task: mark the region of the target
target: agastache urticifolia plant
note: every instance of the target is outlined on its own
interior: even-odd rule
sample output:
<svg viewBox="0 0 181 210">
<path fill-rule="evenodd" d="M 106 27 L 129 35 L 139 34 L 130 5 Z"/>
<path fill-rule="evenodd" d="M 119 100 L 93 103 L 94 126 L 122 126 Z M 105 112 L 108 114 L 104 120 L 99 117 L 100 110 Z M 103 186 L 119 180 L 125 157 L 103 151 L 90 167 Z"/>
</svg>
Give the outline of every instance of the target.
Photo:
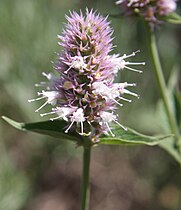
<svg viewBox="0 0 181 210">
<path fill-rule="evenodd" d="M 93 11 L 86 10 L 86 14 L 85 17 L 82 13 L 70 12 L 70 16 L 65 16 L 68 22 L 65 26 L 65 29 L 61 35 L 58 35 L 59 45 L 63 47 L 63 51 L 57 54 L 58 56 L 58 60 L 54 66 L 55 70 L 60 74 L 56 77 L 49 73 L 50 74 L 42 73 L 48 81 L 46 82 L 41 82 L 38 86 L 42 86 L 45 88 L 38 95 L 39 97 L 35 99 L 29 100 L 29 102 L 40 100 L 46 100 L 35 112 L 39 112 L 46 104 L 51 104 L 53 107 L 51 112 L 39 114 L 42 116 L 52 115 L 56 115 L 49 120 L 63 119 L 68 122 L 67 128 L 62 128 L 67 135 L 70 130 L 74 130 L 81 136 L 86 137 L 86 143 L 84 144 L 83 167 L 83 175 L 81 198 L 81 210 L 87 209 L 88 203 L 88 199 L 87 197 L 89 174 L 90 154 L 90 148 L 91 142 L 98 142 L 99 138 L 102 133 L 113 136 L 115 135 L 111 128 L 111 123 L 114 123 L 127 132 L 127 128 L 122 125 L 118 120 L 118 116 L 115 112 L 117 105 L 121 107 L 123 105 L 121 101 L 131 102 L 131 100 L 122 95 L 131 95 L 137 97 L 139 96 L 127 88 L 135 86 L 135 83 L 130 83 L 126 82 L 120 83 L 114 83 L 114 80 L 119 71 L 124 69 L 140 73 L 143 72 L 130 66 L 145 65 L 145 62 L 132 62 L 128 61 L 129 58 L 135 56 L 138 51 L 132 53 L 127 55 L 111 54 L 110 53 L 113 47 L 112 42 L 113 38 L 112 37 L 113 31 L 110 27 L 110 22 L 107 21 L 107 17 L 105 18 Z"/>
<path fill-rule="evenodd" d="M 141 73 L 141 69 L 134 66 L 145 65 L 145 62 L 133 62 L 128 60 L 139 52 L 138 50 L 129 54 L 110 54 L 113 48 L 112 41 L 112 37 L 113 31 L 108 21 L 108 17 L 103 17 L 93 10 L 87 11 L 84 17 L 83 13 L 70 12 L 70 16 L 66 16 L 68 23 L 65 25 L 65 29 L 61 35 L 58 35 L 59 43 L 62 49 L 61 53 L 57 53 L 58 60 L 54 65 L 55 70 L 58 72 L 58 76 L 48 73 L 42 73 L 46 81 L 35 85 L 43 89 L 38 94 L 37 98 L 28 100 L 29 102 L 42 100 L 42 105 L 35 110 L 43 117 L 46 116 L 51 120 L 33 123 L 18 123 L 6 117 L 2 117 L 13 126 L 21 130 L 28 130 L 43 134 L 47 134 L 60 139 L 70 140 L 76 142 L 78 146 L 82 146 L 84 150 L 83 155 L 83 167 L 81 191 L 81 210 L 88 209 L 89 171 L 91 149 L 93 145 L 103 144 L 110 145 L 123 145 L 128 144 L 130 145 L 141 144 L 152 146 L 158 144 L 161 140 L 168 136 L 156 137 L 152 137 L 141 134 L 129 128 L 122 125 L 122 121 L 118 119 L 118 115 L 116 109 L 123 106 L 123 103 L 127 103 L 131 102 L 130 97 L 140 97 L 130 89 L 135 87 L 135 83 L 123 82 L 114 83 L 114 80 L 121 70 L 126 70 Z M 49 104 L 52 109 L 48 112 L 43 112 L 43 108 Z"/>
<path fill-rule="evenodd" d="M 153 70 L 155 74 L 158 85 L 164 106 L 164 110 L 166 113 L 169 125 L 169 132 L 172 132 L 174 134 L 173 143 L 171 143 L 169 147 L 165 144 L 161 145 L 174 156 L 177 161 L 181 164 L 181 130 L 179 127 L 180 117 L 180 111 L 181 107 L 177 105 L 178 103 L 174 100 L 174 96 L 176 93 L 176 87 L 178 82 L 176 79 L 174 86 L 175 90 L 170 91 L 165 81 L 164 74 L 159 57 L 158 49 L 155 34 L 157 29 L 161 30 L 160 29 L 161 25 L 160 23 L 167 22 L 175 24 L 181 24 L 181 16 L 174 11 L 177 9 L 177 0 L 119 0 L 115 2 L 123 12 L 122 14 L 126 16 L 127 15 L 132 15 L 132 17 L 136 17 L 133 15 L 140 15 L 147 24 L 146 25 L 147 33 L 144 33 L 147 35 L 148 39 L 149 46 L 153 62 Z M 180 93 L 178 93 L 178 94 L 180 98 Z"/>
<path fill-rule="evenodd" d="M 145 19 L 145 21 L 147 21 L 152 28 L 153 28 L 162 22 L 162 20 L 161 22 L 162 17 L 166 16 L 172 12 L 174 12 L 176 9 L 176 0 L 119 0 L 115 2 L 117 3 L 116 4 L 120 6 L 120 7 L 123 11 L 124 14 L 129 15 L 139 15 Z"/>
<path fill-rule="evenodd" d="M 118 122 L 118 115 L 115 113 L 116 105 L 122 106 L 123 105 L 121 101 L 131 102 L 131 100 L 122 95 L 130 95 L 138 97 L 137 94 L 129 90 L 129 87 L 135 86 L 135 83 L 130 83 L 126 82 L 120 83 L 113 83 L 114 79 L 118 72 L 124 69 L 141 73 L 143 71 L 130 67 L 133 65 L 145 65 L 145 62 L 128 62 L 129 57 L 135 56 L 138 51 L 132 53 L 128 55 L 110 54 L 113 47 L 112 42 L 113 38 L 111 36 L 113 32 L 107 19 L 92 11 L 86 10 L 86 17 L 81 13 L 71 12 L 69 16 L 65 16 L 68 22 L 65 26 L 65 29 L 62 34 L 57 36 L 59 40 L 58 44 L 63 47 L 63 51 L 58 54 L 58 61 L 54 67 L 59 74 L 58 78 L 50 74 L 42 73 L 48 81 L 47 83 L 43 82 L 38 85 L 44 88 L 41 92 L 38 92 L 38 98 L 30 100 L 28 101 L 30 102 L 42 99 L 46 101 L 35 111 L 38 112 L 47 104 L 51 104 L 53 107 L 51 112 L 39 114 L 42 116 L 52 115 L 56 115 L 49 120 L 62 119 L 68 122 L 68 125 L 64 133 L 68 133 L 70 129 L 76 130 L 77 133 L 84 136 L 89 136 L 90 141 L 94 142 L 99 140 L 99 136 L 103 133 L 114 136 L 114 134 L 111 130 L 111 123 L 116 123 L 123 129 L 128 129 Z"/>
</svg>

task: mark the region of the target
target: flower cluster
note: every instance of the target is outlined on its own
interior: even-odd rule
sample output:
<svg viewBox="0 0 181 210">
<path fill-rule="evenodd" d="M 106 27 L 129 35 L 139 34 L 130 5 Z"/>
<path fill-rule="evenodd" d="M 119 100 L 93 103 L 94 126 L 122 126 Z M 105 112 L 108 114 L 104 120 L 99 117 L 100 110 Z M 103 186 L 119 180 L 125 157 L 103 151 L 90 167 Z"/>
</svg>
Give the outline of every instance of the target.
<svg viewBox="0 0 181 210">
<path fill-rule="evenodd" d="M 115 4 L 120 5 L 123 10 L 125 14 L 130 15 L 134 14 L 138 14 L 144 18 L 148 23 L 149 21 L 150 26 L 153 28 L 159 23 L 161 22 L 158 20 L 162 18 L 160 17 L 166 16 L 170 13 L 176 10 L 176 0 L 119 0 L 115 2 L 117 3 Z"/>
<path fill-rule="evenodd" d="M 80 14 L 74 12 L 70 13 L 70 17 L 66 16 L 68 22 L 65 26 L 66 28 L 61 35 L 58 35 L 59 45 L 63 47 L 63 51 L 58 54 L 58 60 L 54 67 L 60 76 L 56 77 L 49 73 L 50 74 L 42 73 L 47 78 L 47 82 L 42 82 L 35 86 L 43 86 L 46 88 L 37 94 L 40 96 L 38 98 L 29 100 L 29 102 L 45 99 L 45 103 L 36 110 L 36 112 L 40 111 L 46 104 L 51 104 L 53 107 L 51 112 L 40 114 L 41 116 L 50 115 L 56 115 L 49 120 L 62 119 L 68 122 L 68 126 L 64 129 L 66 134 L 71 129 L 75 130 L 81 135 L 89 136 L 92 141 L 96 141 L 102 132 L 115 136 L 111 130 L 110 123 L 113 122 L 125 129 L 127 129 L 118 122 L 117 116 L 114 112 L 117 104 L 122 106 L 120 100 L 130 102 L 131 100 L 123 97 L 123 94 L 129 94 L 137 97 L 139 96 L 126 88 L 134 86 L 136 85 L 133 83 L 112 83 L 119 70 L 125 69 L 142 73 L 140 71 L 129 66 L 134 65 L 144 65 L 144 62 L 131 62 L 127 61 L 127 58 L 135 56 L 138 51 L 134 52 L 129 55 L 125 54 L 121 56 L 119 54 L 109 55 L 109 54 L 112 49 L 112 40 L 111 36 L 113 32 L 109 25 L 108 19 L 101 16 L 95 12 L 86 10 L 86 16 L 83 15 L 81 11 Z"/>
</svg>

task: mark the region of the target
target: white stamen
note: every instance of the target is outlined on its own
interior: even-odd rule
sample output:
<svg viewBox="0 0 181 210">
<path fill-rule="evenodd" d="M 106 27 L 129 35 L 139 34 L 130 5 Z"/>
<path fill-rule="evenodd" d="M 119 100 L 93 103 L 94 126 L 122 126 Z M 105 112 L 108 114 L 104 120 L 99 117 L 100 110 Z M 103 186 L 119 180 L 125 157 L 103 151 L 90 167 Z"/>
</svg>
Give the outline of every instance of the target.
<svg viewBox="0 0 181 210">
<path fill-rule="evenodd" d="M 105 97 L 105 100 L 111 99 L 112 100 L 120 106 L 122 106 L 124 105 L 120 103 L 116 100 L 114 99 L 119 96 L 119 94 L 118 90 L 112 89 L 107 86 L 102 82 L 96 82 L 94 83 L 93 84 L 93 88 L 96 89 L 92 92 L 95 94 L 98 94 L 102 96 L 104 99 Z"/>
<path fill-rule="evenodd" d="M 37 112 L 42 109 L 45 105 L 50 104 L 55 105 L 59 96 L 59 92 L 55 91 L 44 91 L 36 93 L 39 95 L 37 96 L 44 95 L 41 97 L 39 97 L 35 99 L 31 99 L 27 101 L 30 102 L 36 101 L 47 98 L 47 101 L 41 106 L 36 110 L 34 111 Z"/>
<path fill-rule="evenodd" d="M 81 126 L 81 134 L 82 136 L 84 132 L 83 129 L 83 122 L 82 121 L 80 122 Z"/>
<path fill-rule="evenodd" d="M 38 112 L 45 106 L 50 102 L 48 101 L 47 101 L 37 109 L 36 108 L 35 112 Z"/>
<path fill-rule="evenodd" d="M 59 117 L 50 118 L 51 121 L 55 121 L 54 120 L 62 118 L 62 116 L 57 116 Z"/>
<path fill-rule="evenodd" d="M 143 73 L 143 71 L 139 70 L 126 66 L 123 68 L 125 68 L 132 71 L 140 73 Z"/>
<path fill-rule="evenodd" d="M 48 80 L 52 80 L 51 79 L 55 77 L 50 73 L 46 74 L 48 73 L 42 72 L 43 77 L 44 75 Z"/>
<path fill-rule="evenodd" d="M 140 51 L 141 50 L 136 50 L 138 51 L 132 52 L 132 53 L 128 55 L 124 54 L 122 57 L 122 59 L 123 59 L 135 56 L 137 52 L 138 54 Z"/>
<path fill-rule="evenodd" d="M 54 85 L 55 85 L 56 81 L 58 81 L 58 78 L 54 76 L 50 73 L 46 74 L 48 73 L 42 72 L 42 75 L 46 77 L 49 81 L 45 82 L 40 82 L 39 84 L 35 84 L 36 87 L 46 87 L 47 90 L 51 90 Z"/>
<path fill-rule="evenodd" d="M 139 95 L 126 89 L 124 89 L 124 93 L 132 95 L 138 98 L 139 98 Z"/>
<path fill-rule="evenodd" d="M 111 56 L 110 57 L 114 67 L 113 66 L 113 71 L 115 74 L 120 70 L 125 69 L 123 68 L 137 72 L 142 73 L 142 71 L 140 70 L 135 69 L 128 66 L 129 65 L 145 65 L 145 62 L 132 62 L 126 61 L 124 60 L 130 57 L 132 57 L 136 55 L 136 53 L 140 52 L 139 50 L 137 51 L 132 53 L 128 55 L 124 54 L 123 56 L 119 57 L 119 54 L 115 54 Z"/>
<path fill-rule="evenodd" d="M 113 137 L 115 136 L 111 130 L 108 123 L 106 121 L 105 124 L 109 131 Z"/>
<path fill-rule="evenodd" d="M 136 86 L 136 83 L 127 83 L 126 81 L 126 87 L 131 86 Z"/>
<path fill-rule="evenodd" d="M 139 2 L 139 0 L 130 0 L 130 2 L 126 5 L 129 7 L 134 3 Z"/>
<path fill-rule="evenodd" d="M 78 108 L 74 113 L 73 111 L 73 115 L 71 119 L 71 120 L 75 120 L 74 121 L 79 123 L 80 122 L 84 122 L 85 120 L 84 113 L 82 108 Z"/>
<path fill-rule="evenodd" d="M 47 83 L 45 82 L 40 82 L 40 84 L 35 84 L 35 87 L 38 87 L 47 86 Z"/>
<path fill-rule="evenodd" d="M 47 97 L 43 96 L 35 99 L 29 99 L 28 102 L 31 102 L 29 103 L 36 101 L 46 98 Z"/>
<path fill-rule="evenodd" d="M 132 101 L 132 100 L 122 97 L 119 96 L 118 98 L 120 99 L 131 103 Z"/>
<path fill-rule="evenodd" d="M 113 83 L 112 88 L 112 92 L 113 90 L 116 91 L 114 90 L 118 91 L 122 93 L 123 90 L 124 92 L 124 88 L 129 87 L 137 86 L 136 85 L 136 83 L 129 83 L 125 82 L 123 83 Z"/>
<path fill-rule="evenodd" d="M 89 70 L 87 69 L 87 65 L 84 61 L 84 58 L 81 56 L 75 56 L 74 55 L 73 60 L 70 66 L 64 73 L 66 73 L 66 75 L 71 68 L 75 68 L 76 69 L 81 71 L 79 72 L 84 72 L 84 69 Z"/>
<path fill-rule="evenodd" d="M 50 112 L 41 114 L 39 115 L 42 117 L 48 115 L 54 114 L 58 112 L 55 111 Z"/>
<path fill-rule="evenodd" d="M 128 64 L 133 65 L 145 65 L 145 62 L 131 62 L 127 61 L 129 62 L 125 62 L 127 66 L 127 64 L 130 65 Z"/>
<path fill-rule="evenodd" d="M 111 98 L 114 102 L 120 106 L 122 106 L 124 105 L 120 103 L 113 98 Z"/>
<path fill-rule="evenodd" d="M 80 135 L 83 135 L 84 131 L 83 127 L 83 123 L 85 120 L 84 113 L 82 108 L 78 108 L 75 112 L 74 111 L 71 118 L 70 116 L 71 123 L 67 129 L 66 129 L 65 133 L 67 133 L 70 129 L 72 126 L 75 121 L 78 125 L 79 122 L 81 126 L 81 131 Z"/>
<path fill-rule="evenodd" d="M 115 83 L 110 87 L 106 86 L 103 82 L 94 82 L 92 86 L 94 90 L 93 91 L 94 95 L 95 94 L 101 95 L 105 100 L 112 100 L 117 104 L 121 106 L 123 106 L 123 104 L 119 103 L 116 99 L 116 98 L 121 99 L 128 102 L 130 102 L 132 101 L 123 97 L 120 97 L 120 94 L 124 94 L 124 93 L 132 95 L 138 97 L 138 95 L 137 94 L 130 91 L 124 88 L 127 87 L 132 86 L 136 86 L 136 84 L 134 83 L 126 83 L 128 82 L 120 83 Z"/>
<path fill-rule="evenodd" d="M 58 117 L 50 118 L 51 121 L 52 119 L 52 121 L 56 119 L 62 118 L 66 121 L 68 121 L 68 120 L 67 116 L 71 114 L 75 111 L 76 108 L 68 107 L 56 107 L 58 108 L 54 108 L 53 107 L 52 112 L 44 113 L 45 114 L 40 114 L 40 116 L 43 116 L 41 117 L 48 115 L 54 114 L 58 114 Z"/>
<path fill-rule="evenodd" d="M 108 123 L 114 121 L 112 120 L 116 120 L 116 116 L 112 113 L 104 111 L 101 111 L 99 115 L 100 115 L 101 118 L 103 123 L 107 122 Z"/>
<path fill-rule="evenodd" d="M 119 0 L 114 3 L 117 5 L 123 3 L 125 0 Z"/>
<path fill-rule="evenodd" d="M 115 120 L 114 120 L 112 120 L 116 123 L 122 128 L 126 131 L 129 130 L 117 121 Z"/>
<path fill-rule="evenodd" d="M 99 115 L 100 115 L 101 120 L 100 122 L 101 126 L 103 124 L 105 124 L 112 136 L 115 136 L 111 130 L 109 126 L 109 123 L 113 122 L 112 121 L 119 125 L 119 126 L 125 130 L 127 130 L 127 128 L 120 124 L 117 120 L 116 115 L 115 115 L 112 113 L 104 111 L 101 111 Z"/>
<path fill-rule="evenodd" d="M 68 128 L 65 130 L 65 133 L 69 133 L 68 132 L 74 123 L 76 121 L 72 121 Z"/>
</svg>

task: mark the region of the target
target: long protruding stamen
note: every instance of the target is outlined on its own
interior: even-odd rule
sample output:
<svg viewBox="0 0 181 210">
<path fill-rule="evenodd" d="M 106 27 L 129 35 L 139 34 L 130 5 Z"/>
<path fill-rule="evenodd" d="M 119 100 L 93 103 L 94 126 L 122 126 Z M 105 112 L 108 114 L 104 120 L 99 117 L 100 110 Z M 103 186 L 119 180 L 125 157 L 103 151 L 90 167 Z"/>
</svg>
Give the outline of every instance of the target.
<svg viewBox="0 0 181 210">
<path fill-rule="evenodd" d="M 122 59 L 124 59 L 135 56 L 137 52 L 138 53 L 141 51 L 139 50 L 136 51 L 128 55 L 124 54 L 122 57 Z"/>
<path fill-rule="evenodd" d="M 109 131 L 113 137 L 115 136 L 111 130 L 108 123 L 106 121 L 105 123 Z"/>
<path fill-rule="evenodd" d="M 126 66 L 123 68 L 125 68 L 132 71 L 140 73 L 143 73 L 143 71 L 139 70 Z"/>
<path fill-rule="evenodd" d="M 50 118 L 51 121 L 53 121 L 57 119 L 62 118 L 61 114 L 60 116 L 54 117 L 55 118 Z"/>
<path fill-rule="evenodd" d="M 72 126 L 75 121 L 76 120 L 72 121 L 68 128 L 65 130 L 65 133 L 69 133 L 68 132 Z"/>
<path fill-rule="evenodd" d="M 127 83 L 126 81 L 126 87 L 131 86 L 136 86 L 136 83 Z"/>
<path fill-rule="evenodd" d="M 51 112 L 40 114 L 41 117 L 48 115 L 54 114 L 58 112 L 57 111 L 53 111 Z"/>
<path fill-rule="evenodd" d="M 84 131 L 83 126 L 83 122 L 81 121 L 80 125 L 81 123 L 81 133 L 79 134 L 83 135 L 84 133 L 83 129 Z"/>
<path fill-rule="evenodd" d="M 74 66 L 72 65 L 65 71 L 63 72 L 66 74 L 67 74 L 69 70 Z"/>
<path fill-rule="evenodd" d="M 127 131 L 127 128 L 120 124 L 118 121 L 114 120 L 113 121 L 126 131 Z"/>
<path fill-rule="evenodd" d="M 124 89 L 124 93 L 132 95 L 138 98 L 139 98 L 139 95 L 126 89 Z"/>
<path fill-rule="evenodd" d="M 130 2 L 126 5 L 129 7 L 136 1 L 134 0 L 130 0 Z"/>
<path fill-rule="evenodd" d="M 43 77 L 44 76 L 49 80 L 50 80 L 52 76 L 49 72 L 48 74 L 44 72 L 42 72 Z"/>
<path fill-rule="evenodd" d="M 45 103 L 36 110 L 35 111 L 35 112 L 39 112 L 43 107 L 47 105 L 50 101 L 46 101 Z"/>
<path fill-rule="evenodd" d="M 44 96 L 34 99 L 29 99 L 28 102 L 31 102 L 29 103 L 36 101 L 46 98 L 46 96 Z"/>
<path fill-rule="evenodd" d="M 124 2 L 124 0 L 119 0 L 115 2 L 116 5 L 120 4 Z"/>
<path fill-rule="evenodd" d="M 121 96 L 117 97 L 120 99 L 131 103 L 132 101 L 132 100 L 124 98 L 125 97 L 119 97 Z"/>
<path fill-rule="evenodd" d="M 39 84 L 35 84 L 35 87 L 40 87 L 47 86 L 47 83 L 46 82 L 42 82 Z"/>
<path fill-rule="evenodd" d="M 120 103 L 113 98 L 111 98 L 114 102 L 120 106 L 122 106 L 124 105 Z"/>
<path fill-rule="evenodd" d="M 128 65 L 145 65 L 145 62 L 128 62 L 130 61 L 127 62 L 126 60 L 125 64 Z"/>
</svg>

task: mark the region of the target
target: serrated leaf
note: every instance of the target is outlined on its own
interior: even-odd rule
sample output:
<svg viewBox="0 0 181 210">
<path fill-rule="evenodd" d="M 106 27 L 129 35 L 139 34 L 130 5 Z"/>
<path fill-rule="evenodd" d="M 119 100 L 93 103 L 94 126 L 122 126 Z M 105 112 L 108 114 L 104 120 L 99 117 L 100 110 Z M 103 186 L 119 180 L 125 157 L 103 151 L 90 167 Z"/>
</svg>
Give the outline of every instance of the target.
<svg viewBox="0 0 181 210">
<path fill-rule="evenodd" d="M 11 125 L 16 128 L 23 131 L 31 131 L 36 133 L 48 135 L 63 140 L 80 141 L 80 136 L 75 132 L 71 132 L 71 131 L 67 134 L 64 132 L 65 128 L 67 125 L 66 121 L 61 120 L 47 121 L 38 122 L 32 123 L 23 123 L 17 122 L 7 117 L 3 116 L 2 118 Z"/>
<path fill-rule="evenodd" d="M 99 144 L 116 145 L 146 145 L 153 146 L 158 144 L 164 139 L 171 136 L 172 135 L 158 136 L 156 137 L 152 136 L 144 135 L 132 129 L 128 128 L 128 130 L 127 131 L 120 128 L 120 127 L 116 127 L 111 131 L 113 132 L 115 136 L 114 137 L 108 136 L 103 136 L 98 140 L 100 140 Z"/>
<path fill-rule="evenodd" d="M 170 14 L 163 19 L 170 23 L 177 24 L 181 24 L 181 16 L 176 13 L 172 13 Z"/>
</svg>

